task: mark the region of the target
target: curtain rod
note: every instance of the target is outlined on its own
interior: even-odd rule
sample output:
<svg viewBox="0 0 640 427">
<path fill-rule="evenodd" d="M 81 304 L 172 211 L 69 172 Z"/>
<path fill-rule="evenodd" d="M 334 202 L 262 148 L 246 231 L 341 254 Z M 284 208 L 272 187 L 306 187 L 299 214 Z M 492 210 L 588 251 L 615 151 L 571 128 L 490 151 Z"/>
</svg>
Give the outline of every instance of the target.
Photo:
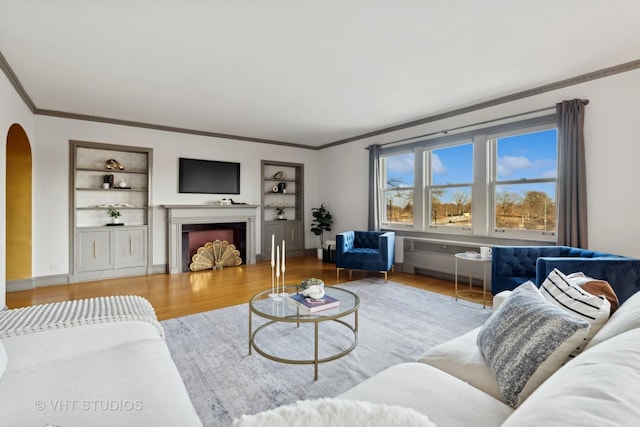
<svg viewBox="0 0 640 427">
<path fill-rule="evenodd" d="M 440 134 L 447 135 L 451 131 L 455 131 L 467 128 L 499 121 L 542 112 L 549 110 L 555 110 L 557 106 L 553 106 L 511 115 L 489 120 L 478 122 L 449 129 L 446 129 L 416 136 L 385 143 L 378 145 L 381 147 L 420 138 L 432 136 Z M 589 104 L 589 99 L 582 99 L 581 102 L 585 105 Z M 364 147 L 367 151 L 371 145 Z"/>
</svg>

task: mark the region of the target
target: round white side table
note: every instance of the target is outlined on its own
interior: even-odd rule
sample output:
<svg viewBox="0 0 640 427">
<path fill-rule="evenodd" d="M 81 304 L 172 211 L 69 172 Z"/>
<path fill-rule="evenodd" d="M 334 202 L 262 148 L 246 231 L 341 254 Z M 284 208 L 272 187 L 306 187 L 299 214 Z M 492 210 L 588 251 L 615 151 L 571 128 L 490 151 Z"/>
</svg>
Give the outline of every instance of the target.
<svg viewBox="0 0 640 427">
<path fill-rule="evenodd" d="M 483 309 L 486 307 L 486 283 L 487 265 L 490 265 L 491 261 L 491 257 L 485 258 L 480 258 L 480 254 L 470 255 L 466 253 L 455 253 L 455 289 L 456 301 L 458 298 L 476 302 L 475 300 L 461 295 L 458 286 L 458 261 L 462 260 L 468 263 L 469 279 L 469 288 L 462 291 L 468 294 L 482 294 Z M 482 262 L 483 268 L 482 291 L 472 289 L 473 280 L 472 278 L 473 264 L 478 262 Z"/>
</svg>

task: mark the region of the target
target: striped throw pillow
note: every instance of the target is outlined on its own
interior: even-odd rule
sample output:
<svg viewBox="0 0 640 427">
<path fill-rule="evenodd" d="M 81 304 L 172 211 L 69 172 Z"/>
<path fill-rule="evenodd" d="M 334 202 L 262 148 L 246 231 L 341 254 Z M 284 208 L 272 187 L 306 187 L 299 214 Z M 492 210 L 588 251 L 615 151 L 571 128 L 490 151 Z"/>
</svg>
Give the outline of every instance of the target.
<svg viewBox="0 0 640 427">
<path fill-rule="evenodd" d="M 548 276 L 540 287 L 540 291 L 546 300 L 569 313 L 587 321 L 591 324 L 591 329 L 583 341 L 572 352 L 568 358 L 576 357 L 586 346 L 593 337 L 602 327 L 606 323 L 610 316 L 611 304 L 604 296 L 596 296 L 584 290 L 560 271 L 555 268 Z"/>
</svg>

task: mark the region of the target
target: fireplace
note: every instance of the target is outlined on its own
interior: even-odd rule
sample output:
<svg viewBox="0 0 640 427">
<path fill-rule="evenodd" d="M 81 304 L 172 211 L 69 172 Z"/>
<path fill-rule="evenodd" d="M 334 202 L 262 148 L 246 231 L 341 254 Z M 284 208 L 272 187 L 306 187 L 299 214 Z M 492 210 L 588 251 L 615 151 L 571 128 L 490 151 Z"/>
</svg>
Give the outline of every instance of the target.
<svg viewBox="0 0 640 427">
<path fill-rule="evenodd" d="M 202 247 L 205 243 L 217 240 L 226 241 L 234 245 L 240 253 L 243 263 L 246 263 L 246 222 L 237 222 L 235 223 L 217 223 L 195 224 L 183 224 L 182 229 L 182 272 L 190 271 L 189 267 L 192 261 L 192 256 L 197 252 L 198 248 Z"/>
<path fill-rule="evenodd" d="M 198 247 L 217 238 L 234 244 L 239 251 L 244 264 L 252 264 L 256 262 L 256 229 L 255 225 L 257 205 L 233 205 L 229 206 L 215 205 L 162 205 L 167 210 L 168 232 L 167 236 L 168 252 L 168 273 L 173 274 L 189 271 L 189 266 L 192 254 L 189 249 L 193 242 L 204 240 Z"/>
</svg>

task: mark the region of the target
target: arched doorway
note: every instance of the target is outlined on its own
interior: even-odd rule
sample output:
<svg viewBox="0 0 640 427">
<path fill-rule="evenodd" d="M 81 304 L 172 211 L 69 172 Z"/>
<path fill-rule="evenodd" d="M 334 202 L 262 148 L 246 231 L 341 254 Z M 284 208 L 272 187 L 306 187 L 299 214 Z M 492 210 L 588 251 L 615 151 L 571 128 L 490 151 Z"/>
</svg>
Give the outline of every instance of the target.
<svg viewBox="0 0 640 427">
<path fill-rule="evenodd" d="M 29 279 L 32 275 L 32 154 L 29 140 L 23 128 L 18 124 L 13 124 L 8 131 L 6 149 L 6 281 Z"/>
</svg>

